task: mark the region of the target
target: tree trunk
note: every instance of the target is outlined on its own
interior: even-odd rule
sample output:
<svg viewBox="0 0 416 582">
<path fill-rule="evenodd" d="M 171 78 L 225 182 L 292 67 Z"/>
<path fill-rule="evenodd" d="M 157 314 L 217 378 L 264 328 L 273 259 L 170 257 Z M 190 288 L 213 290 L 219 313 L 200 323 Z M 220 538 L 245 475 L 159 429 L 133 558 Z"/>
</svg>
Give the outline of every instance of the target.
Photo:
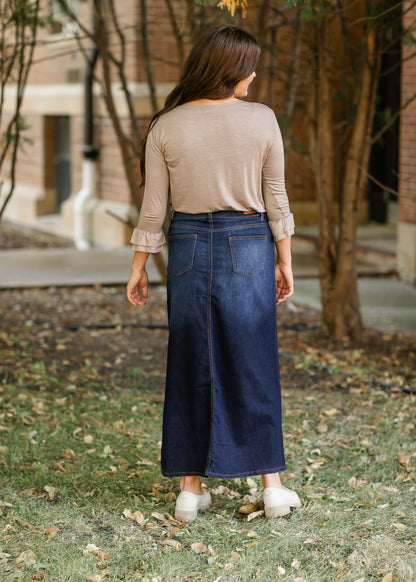
<svg viewBox="0 0 416 582">
<path fill-rule="evenodd" d="M 356 75 L 357 83 L 354 89 L 354 113 L 346 130 L 350 136 L 345 149 L 336 143 L 332 110 L 332 101 L 335 89 L 331 84 L 331 74 L 328 65 L 331 44 L 328 34 L 328 21 L 322 20 L 315 24 L 314 48 L 317 54 L 311 103 L 311 113 L 310 150 L 317 191 L 320 215 L 320 277 L 323 313 L 323 317 L 331 336 L 336 340 L 348 338 L 355 340 L 359 339 L 362 329 L 357 278 L 356 253 L 356 233 L 359 203 L 366 184 L 366 175 L 371 145 L 371 134 L 380 62 L 380 53 L 377 49 L 374 30 L 369 24 L 364 30 L 367 53 Z M 341 174 L 338 236 L 335 231 L 335 182 L 335 155 L 345 154 L 338 164 Z"/>
</svg>

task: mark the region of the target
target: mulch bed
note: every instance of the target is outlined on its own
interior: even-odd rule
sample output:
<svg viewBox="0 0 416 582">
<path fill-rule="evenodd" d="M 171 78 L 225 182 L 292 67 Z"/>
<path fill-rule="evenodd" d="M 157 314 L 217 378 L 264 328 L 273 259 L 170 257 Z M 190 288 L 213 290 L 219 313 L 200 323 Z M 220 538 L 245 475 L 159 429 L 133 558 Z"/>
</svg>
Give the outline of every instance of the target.
<svg viewBox="0 0 416 582">
<path fill-rule="evenodd" d="M 35 388 L 45 383 L 36 366 L 40 362 L 53 370 L 57 381 L 81 385 L 95 375 L 97 383 L 124 386 L 135 382 L 146 388 L 158 391 L 163 390 L 167 339 L 166 291 L 161 287 L 151 287 L 148 303 L 145 308 L 135 308 L 126 301 L 124 287 L 117 286 L 107 287 L 84 287 L 5 290 L 1 292 L 0 348 L 3 371 L 0 378 L 9 382 L 16 380 L 22 369 L 27 370 L 28 381 Z M 293 304 L 282 304 L 278 309 L 282 381 L 283 388 L 294 386 L 309 389 L 370 389 L 375 383 L 397 386 L 415 387 L 414 371 L 416 367 L 416 340 L 414 336 L 400 334 L 390 335 L 366 329 L 359 343 L 352 345 L 348 342 L 336 345 L 331 342 L 318 311 Z M 71 246 L 71 241 L 6 223 L 0 223 L 0 249 Z"/>
</svg>

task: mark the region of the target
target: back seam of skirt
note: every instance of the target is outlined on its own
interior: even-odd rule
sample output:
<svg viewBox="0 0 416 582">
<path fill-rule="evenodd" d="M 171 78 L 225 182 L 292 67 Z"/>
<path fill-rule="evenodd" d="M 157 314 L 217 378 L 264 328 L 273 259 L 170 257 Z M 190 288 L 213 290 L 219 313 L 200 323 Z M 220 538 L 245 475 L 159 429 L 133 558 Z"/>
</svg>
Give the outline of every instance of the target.
<svg viewBox="0 0 416 582">
<path fill-rule="evenodd" d="M 215 392 L 215 382 L 213 365 L 212 342 L 212 316 L 211 312 L 212 306 L 212 300 L 211 296 L 212 290 L 212 282 L 213 258 L 212 254 L 213 250 L 213 231 L 211 227 L 209 234 L 208 266 L 207 302 L 207 314 L 208 346 L 209 362 L 210 378 L 211 400 L 210 423 L 210 428 L 209 443 L 206 462 L 206 473 L 210 472 L 209 471 L 212 440 L 213 423 Z M 212 228 L 212 223 L 210 223 L 210 224 Z"/>
</svg>

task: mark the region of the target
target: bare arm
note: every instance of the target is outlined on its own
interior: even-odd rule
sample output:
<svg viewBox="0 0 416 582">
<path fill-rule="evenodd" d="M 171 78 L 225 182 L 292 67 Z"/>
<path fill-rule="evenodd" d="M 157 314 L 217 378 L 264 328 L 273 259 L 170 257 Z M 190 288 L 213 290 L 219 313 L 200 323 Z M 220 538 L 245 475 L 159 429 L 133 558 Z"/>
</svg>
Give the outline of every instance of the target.
<svg viewBox="0 0 416 582">
<path fill-rule="evenodd" d="M 145 267 L 149 254 L 150 253 L 139 251 L 135 251 L 131 273 L 127 286 L 127 299 L 131 304 L 136 306 L 141 305 L 145 305 L 148 294 L 148 276 Z"/>
<path fill-rule="evenodd" d="M 292 268 L 291 245 L 291 238 L 290 236 L 276 242 L 276 246 L 278 255 L 278 260 L 275 267 L 276 291 L 276 304 L 278 305 L 294 294 L 294 284 Z"/>
</svg>

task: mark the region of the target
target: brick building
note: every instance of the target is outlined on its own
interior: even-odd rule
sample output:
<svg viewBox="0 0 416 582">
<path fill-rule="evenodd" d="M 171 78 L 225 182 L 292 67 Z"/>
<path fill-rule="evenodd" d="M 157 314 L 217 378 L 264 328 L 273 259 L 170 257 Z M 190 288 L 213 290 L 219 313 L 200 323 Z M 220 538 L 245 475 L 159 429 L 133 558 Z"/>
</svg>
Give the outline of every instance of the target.
<svg viewBox="0 0 416 582">
<path fill-rule="evenodd" d="M 416 283 L 416 101 L 414 100 L 402 111 L 400 124 L 399 173 L 399 211 L 397 257 L 397 263 L 400 276 L 405 280 Z M 404 107 L 416 92 L 416 59 L 414 55 L 414 48 L 403 45 L 403 59 L 401 79 L 401 102 Z M 412 2 L 404 2 L 404 27 L 413 28 L 413 35 L 416 28 L 416 7 L 408 9 Z"/>
<path fill-rule="evenodd" d="M 43 9 L 53 15 L 53 25 L 42 30 L 25 96 L 23 114 L 29 127 L 25 135 L 29 139 L 23 151 L 19 152 L 16 190 L 5 215 L 9 219 L 73 237 L 78 195 L 83 187 L 84 84 L 85 60 L 73 36 L 75 26 L 61 11 L 56 0 L 43 0 Z M 135 222 L 137 215 L 137 205 L 131 198 L 116 137 L 98 86 L 94 85 L 94 144 L 99 151 L 92 194 L 85 207 L 89 230 L 88 237 L 93 245 L 112 247 L 127 244 L 131 229 L 122 221 Z M 399 168 L 398 267 L 402 276 L 411 281 L 416 281 L 416 176 L 415 153 L 416 131 L 416 100 L 401 115 L 399 142 Z M 151 71 L 160 105 L 177 77 L 180 51 L 166 0 L 147 2 L 147 27 L 148 49 L 151 55 Z M 142 25 L 140 0 L 118 0 L 117 8 L 127 47 L 126 69 L 135 110 L 143 128 L 152 111 L 142 38 L 139 33 Z M 287 174 L 287 185 L 297 226 L 316 222 L 317 208 L 311 183 L 311 173 L 306 160 L 296 149 L 292 149 Z M 373 218 L 386 221 L 394 219 L 396 202 L 385 198 L 380 202 L 369 191 L 369 199 L 363 201 L 360 216 L 363 221 Z M 403 104 L 416 92 L 416 58 L 403 60 L 401 76 L 401 100 Z M 172 3 L 180 30 L 189 30 L 189 2 L 176 0 Z M 91 28 L 90 2 L 71 1 L 71 6 L 86 26 Z M 113 94 L 118 111 L 123 112 L 126 107 L 119 86 L 115 79 Z M 416 8 L 411 8 L 404 16 L 407 27 L 416 20 Z M 300 114 L 296 130 L 305 142 Z M 86 37 L 82 42 L 88 52 L 90 41 Z M 403 46 L 404 57 L 411 53 L 411 49 Z M 183 38 L 185 50 L 189 41 L 188 35 Z M 223 21 L 230 17 L 217 11 Z M 384 213 L 381 219 L 379 209 L 384 204 Z M 6 90 L 12 95 L 13 87 Z"/>
</svg>

